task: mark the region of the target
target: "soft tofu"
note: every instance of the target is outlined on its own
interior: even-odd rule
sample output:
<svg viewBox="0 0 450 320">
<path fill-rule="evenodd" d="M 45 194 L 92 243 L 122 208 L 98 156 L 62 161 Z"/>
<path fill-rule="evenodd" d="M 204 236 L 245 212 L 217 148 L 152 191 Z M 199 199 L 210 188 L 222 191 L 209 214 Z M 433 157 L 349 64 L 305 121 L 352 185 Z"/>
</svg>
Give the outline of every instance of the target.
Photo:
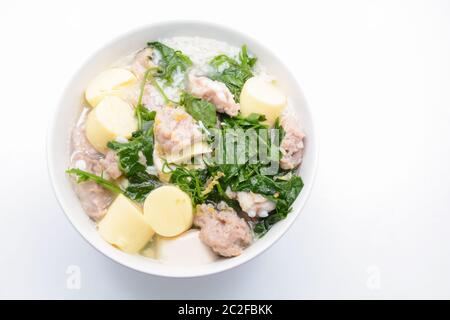
<svg viewBox="0 0 450 320">
<path fill-rule="evenodd" d="M 130 253 L 136 253 L 142 249 L 151 239 L 154 233 L 153 230 L 143 217 L 142 209 L 123 195 L 119 195 L 110 206 L 104 218 L 98 223 L 98 230 L 100 234 L 107 242 L 123 251 Z"/>
<path fill-rule="evenodd" d="M 122 89 L 135 83 L 137 80 L 133 73 L 128 70 L 119 68 L 113 68 L 104 71 L 96 76 L 88 85 L 85 93 L 85 97 L 88 102 L 92 107 L 96 107 L 106 96 L 116 95 L 120 95 Z"/>
<path fill-rule="evenodd" d="M 87 138 L 94 148 L 104 154 L 107 150 L 107 144 L 108 142 L 115 139 L 120 136 L 121 137 L 130 138 L 133 131 L 137 130 L 137 122 L 132 107 L 122 99 L 114 96 L 110 96 L 104 98 L 88 115 L 86 123 L 86 134 Z"/>
<path fill-rule="evenodd" d="M 240 108 L 242 115 L 247 116 L 253 113 L 257 113 L 265 115 L 267 120 L 266 123 L 272 126 L 277 118 L 279 118 L 287 103 L 287 99 L 283 92 L 272 83 L 260 77 L 252 77 L 246 81 L 240 96 Z"/>
<path fill-rule="evenodd" d="M 153 190 L 147 197 L 144 203 L 144 218 L 157 234 L 166 237 L 172 237 L 177 236 L 191 228 L 193 221 L 193 210 L 191 200 L 187 194 L 177 187 L 172 185 L 166 185 Z"/>
<path fill-rule="evenodd" d="M 199 239 L 199 230 L 191 229 L 174 238 L 170 238 L 158 237 L 157 244 L 158 258 L 165 263 L 181 265 L 200 265 L 213 262 L 218 259 L 218 256 L 207 246 Z"/>
</svg>

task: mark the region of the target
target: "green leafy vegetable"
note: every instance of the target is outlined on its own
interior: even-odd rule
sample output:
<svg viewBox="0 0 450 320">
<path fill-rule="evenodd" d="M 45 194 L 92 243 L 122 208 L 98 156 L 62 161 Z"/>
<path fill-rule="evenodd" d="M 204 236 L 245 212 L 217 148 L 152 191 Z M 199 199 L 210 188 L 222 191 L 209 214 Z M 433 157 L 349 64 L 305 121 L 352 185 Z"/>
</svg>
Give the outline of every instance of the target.
<svg viewBox="0 0 450 320">
<path fill-rule="evenodd" d="M 207 101 L 200 98 L 195 97 L 185 91 L 181 96 L 180 105 L 184 107 L 187 113 L 189 113 L 195 120 L 200 121 L 207 127 L 213 127 L 216 125 L 217 119 L 216 113 L 216 109 L 215 105 Z"/>
<path fill-rule="evenodd" d="M 236 201 L 229 199 L 224 191 L 229 188 L 233 191 L 246 191 L 261 194 L 276 204 L 276 209 L 266 218 L 257 223 L 254 230 L 259 235 L 266 233 L 274 223 L 286 217 L 290 211 L 292 205 L 303 186 L 302 179 L 291 172 L 280 170 L 279 165 L 275 166 L 274 173 L 266 169 L 271 168 L 272 161 L 279 162 L 279 157 L 272 158 L 273 150 L 279 154 L 279 145 L 284 131 L 279 132 L 279 136 L 272 136 L 271 131 L 265 123 L 265 116 L 257 114 L 252 114 L 246 117 L 240 115 L 233 118 L 225 116 L 222 120 L 222 134 L 223 140 L 216 144 L 215 152 L 221 152 L 223 157 L 215 158 L 216 162 L 208 163 L 208 176 L 215 176 L 218 172 L 222 172 L 223 176 L 219 181 L 213 192 L 209 195 L 207 199 L 215 202 L 223 200 L 233 207 L 240 209 Z M 256 138 L 257 144 L 246 145 L 244 151 L 247 160 L 243 163 L 237 161 L 230 163 L 226 146 L 227 133 L 232 132 L 248 132 L 252 130 L 257 134 Z M 259 158 L 256 163 L 251 161 L 253 155 L 262 156 L 258 151 L 263 147 L 267 148 L 269 155 L 268 162 L 264 162 Z M 236 144 L 230 151 L 237 153 Z M 282 129 L 277 120 L 276 125 L 278 130 Z M 242 138 L 236 136 L 238 140 L 242 143 Z M 271 172 L 270 176 L 267 172 Z"/>
<path fill-rule="evenodd" d="M 276 131 L 277 129 L 279 133 L 279 137 L 280 141 L 284 138 L 285 134 L 286 134 L 284 129 L 281 125 L 279 116 L 278 119 L 277 117 L 274 124 L 274 128 Z"/>
<path fill-rule="evenodd" d="M 172 183 L 176 185 L 185 192 L 189 194 L 192 200 L 193 206 L 207 202 L 219 203 L 220 201 L 224 201 L 238 212 L 240 209 L 238 202 L 228 197 L 225 192 L 226 188 L 222 187 L 221 180 L 225 178 L 225 174 L 219 170 L 218 171 L 216 166 L 214 170 L 210 168 L 204 169 L 192 169 L 190 170 L 181 166 L 177 166 L 171 173 L 170 183 Z M 213 179 L 216 183 L 208 191 L 208 181 L 210 184 Z"/>
<path fill-rule="evenodd" d="M 131 178 L 127 187 L 125 190 L 125 195 L 129 198 L 135 201 L 140 202 L 144 202 L 148 194 L 153 190 L 161 186 L 161 182 L 155 176 L 150 176 L 149 178 L 143 179 L 144 177 L 135 181 Z"/>
<path fill-rule="evenodd" d="M 153 149 L 154 143 L 152 122 L 146 131 L 135 131 L 130 141 L 125 143 L 114 141 L 108 142 L 107 146 L 117 153 L 119 167 L 129 182 L 129 186 L 127 188 L 127 194 L 130 198 L 139 202 L 143 201 L 150 191 L 159 186 L 160 183 L 157 177 L 150 174 L 146 171 L 147 166 L 153 165 Z M 148 120 L 154 118 L 154 114 L 149 112 L 144 114 L 144 118 Z M 145 157 L 145 163 L 142 162 Z"/>
<path fill-rule="evenodd" d="M 119 159 L 119 167 L 124 174 L 127 178 L 131 177 L 140 171 L 145 171 L 147 165 L 152 165 L 153 163 L 152 155 L 153 151 L 153 136 L 141 133 L 135 133 L 134 137 L 128 142 L 122 143 L 123 142 L 112 141 L 108 142 L 107 147 L 115 151 Z M 145 165 L 140 161 L 142 157 L 141 154 L 145 157 L 146 165 Z"/>
<path fill-rule="evenodd" d="M 303 187 L 303 183 L 302 179 L 298 176 L 294 176 L 290 180 L 286 181 L 279 181 L 274 183 L 276 187 L 279 191 L 275 195 L 262 193 L 264 195 L 269 199 L 276 203 L 276 207 L 275 212 L 270 215 L 266 218 L 259 222 L 254 228 L 255 233 L 261 236 L 267 232 L 274 224 L 283 219 L 287 217 L 292 208 L 291 207 L 298 195 L 301 191 Z M 243 188 L 248 187 L 249 192 L 256 189 L 261 191 L 261 185 L 255 188 L 255 184 L 251 186 L 243 186 Z M 268 183 L 267 187 L 269 188 L 272 187 L 272 183 Z"/>
<path fill-rule="evenodd" d="M 278 175 L 271 176 L 263 175 L 261 170 L 264 168 L 262 164 L 247 164 L 240 165 L 227 164 L 217 165 L 208 166 L 209 176 L 213 176 L 222 171 L 224 175 L 220 180 L 214 191 L 206 199 L 216 202 L 223 200 L 227 202 L 231 207 L 240 209 L 236 202 L 228 198 L 223 190 L 229 188 L 233 191 L 248 191 L 262 195 L 276 204 L 276 208 L 268 217 L 261 220 L 256 224 L 254 229 L 255 233 L 261 236 L 267 232 L 273 224 L 285 218 L 291 210 L 291 206 L 304 186 L 301 178 L 292 172 L 292 177 L 287 180 L 278 179 Z M 286 175 L 286 172 L 281 173 Z"/>
<path fill-rule="evenodd" d="M 177 185 L 182 190 L 190 195 L 193 205 L 204 203 L 207 197 L 204 193 L 206 181 L 207 181 L 207 170 L 190 170 L 182 166 L 177 166 L 171 173 L 170 182 Z"/>
<path fill-rule="evenodd" d="M 107 180 L 102 177 L 96 175 L 82 170 L 80 169 L 73 168 L 71 169 L 66 170 L 66 173 L 77 176 L 77 183 L 83 183 L 81 182 L 91 181 L 95 182 L 101 186 L 115 193 L 123 193 L 123 191 L 120 186 L 119 186 L 113 182 Z"/>
<path fill-rule="evenodd" d="M 161 61 L 156 76 L 166 81 L 169 85 L 173 83 L 173 74 L 178 70 L 182 72 L 187 70 L 192 64 L 192 62 L 188 56 L 184 55 L 181 51 L 173 49 L 159 42 L 148 42 L 148 46 L 156 50 L 158 50 L 161 55 Z"/>
<path fill-rule="evenodd" d="M 258 133 L 258 147 L 262 142 L 269 150 L 269 162 L 265 163 L 260 159 L 255 163 L 251 162 L 252 156 L 256 147 L 251 145 L 245 148 L 247 162 L 243 163 L 227 163 L 224 159 L 229 160 L 226 148 L 222 149 L 223 158 L 218 160 L 223 162 L 213 163 L 208 164 L 209 175 L 212 176 L 222 171 L 224 175 L 220 180 L 216 188 L 216 192 L 211 194 L 210 198 L 215 196 L 214 201 L 222 199 L 230 203 L 220 191 L 229 188 L 233 191 L 249 191 L 260 194 L 272 201 L 276 203 L 276 209 L 270 215 L 259 222 L 255 227 L 255 233 L 261 236 L 268 231 L 273 224 L 287 216 L 291 209 L 292 204 L 300 192 L 303 186 L 302 180 L 292 172 L 280 170 L 278 165 L 273 168 L 275 171 L 270 171 L 273 160 L 279 162 L 279 157 L 272 159 L 272 149 L 279 154 L 279 142 L 270 138 L 270 130 L 260 130 L 267 128 L 260 122 L 265 119 L 256 115 L 252 115 L 246 118 L 239 117 L 235 119 L 229 118 L 223 127 L 228 128 L 223 130 L 226 131 L 232 129 L 260 129 Z M 219 152 L 216 147 L 215 152 Z M 231 150 L 235 152 L 235 148 Z"/>
<path fill-rule="evenodd" d="M 275 120 L 274 127 L 274 131 L 275 129 L 278 133 L 278 138 L 277 145 L 280 146 L 282 141 L 285 136 L 286 133 L 280 122 L 280 118 L 279 117 Z M 284 156 L 283 155 L 280 148 L 279 147 L 278 158 L 279 159 L 280 159 Z"/>
<path fill-rule="evenodd" d="M 239 102 L 241 92 L 245 82 L 250 78 L 253 77 L 252 69 L 257 60 L 255 57 L 250 57 L 247 52 L 247 48 L 244 44 L 239 55 L 239 62 L 225 55 L 216 56 L 210 63 L 217 71 L 211 75 L 212 79 L 222 82 L 226 85 L 233 95 L 236 102 Z M 225 69 L 220 72 L 219 70 L 225 63 Z"/>
<path fill-rule="evenodd" d="M 78 169 L 73 168 L 66 171 L 66 173 L 77 176 L 77 182 L 80 183 L 88 181 L 92 181 L 109 190 L 117 194 L 121 193 L 130 199 L 139 202 L 143 202 L 149 193 L 154 189 L 160 185 L 159 181 L 154 179 L 150 179 L 146 181 L 138 183 L 139 182 L 130 182 L 126 188 L 123 188 L 117 184 L 111 181 L 107 180 L 100 176 Z"/>
<path fill-rule="evenodd" d="M 300 176 L 293 175 L 288 181 L 278 180 L 273 176 L 262 175 L 260 170 L 261 166 L 257 165 L 243 165 L 239 166 L 223 165 L 220 167 L 209 168 L 214 172 L 217 170 L 225 171 L 225 176 L 220 181 L 220 188 L 225 190 L 229 187 L 233 191 L 248 191 L 262 195 L 276 204 L 276 208 L 268 217 L 261 220 L 256 224 L 254 229 L 255 233 L 261 236 L 267 232 L 273 224 L 285 218 L 291 210 L 291 206 L 304 186 Z"/>
<path fill-rule="evenodd" d="M 265 164 L 271 161 L 280 161 L 272 148 L 278 148 L 279 142 L 274 144 L 276 136 L 272 137 L 271 131 L 264 122 L 266 120 L 265 115 L 253 113 L 246 117 L 239 115 L 235 117 L 223 116 L 221 124 L 221 132 L 219 129 L 223 141 L 216 141 L 216 154 L 220 160 L 226 159 L 226 161 L 221 161 L 229 163 L 230 158 L 226 156 L 228 150 L 222 150 L 230 145 L 230 139 L 234 139 L 235 159 L 239 159 L 238 163 L 243 164 L 242 159 L 246 159 L 252 163 L 259 161 Z M 260 153 L 263 151 L 267 152 L 264 154 Z M 242 147 L 243 143 L 245 145 L 243 150 Z M 217 137 L 217 131 L 213 131 L 215 132 Z"/>
<path fill-rule="evenodd" d="M 257 174 L 239 184 L 236 188 L 236 191 L 250 191 L 264 195 L 271 196 L 282 190 L 281 189 L 278 183 L 268 176 Z"/>
<path fill-rule="evenodd" d="M 150 128 L 153 124 L 153 120 L 155 119 L 156 115 L 156 111 L 151 111 L 141 104 L 138 104 L 135 109 L 135 113 L 138 120 L 138 130 L 135 132 L 143 132 L 145 131 L 149 133 L 146 135 L 150 135 L 151 132 L 149 132 Z"/>
<path fill-rule="evenodd" d="M 138 126 L 138 130 L 143 130 L 143 125 L 144 121 L 149 121 L 154 120 L 154 118 L 156 114 L 156 112 L 152 112 L 147 109 L 142 103 L 143 96 L 146 82 L 148 81 L 149 77 L 152 77 L 151 73 L 155 71 L 156 68 L 149 68 L 144 74 L 144 76 L 141 83 L 139 97 L 138 95 L 138 100 L 136 105 L 135 112 L 137 119 Z"/>
<path fill-rule="evenodd" d="M 253 113 L 245 117 L 246 116 L 239 115 L 235 117 L 231 117 L 224 115 L 222 121 L 222 128 L 226 129 L 229 128 L 235 129 L 240 128 L 244 130 L 253 129 L 257 130 L 260 129 L 268 129 L 268 125 L 264 123 L 266 117 L 261 114 Z"/>
<path fill-rule="evenodd" d="M 138 98 L 135 111 L 138 122 L 138 130 L 142 130 L 143 118 L 141 117 L 146 116 L 141 113 L 148 111 L 147 113 L 151 112 L 143 106 L 142 101 L 144 93 L 145 86 L 148 81 L 157 89 L 163 98 L 166 104 L 176 104 L 174 101 L 170 100 L 156 80 L 155 81 L 154 75 L 160 68 L 158 67 L 148 68 L 144 74 L 141 84 L 140 88 L 140 92 Z M 148 118 L 152 116 L 147 116 Z"/>
<path fill-rule="evenodd" d="M 152 121 L 154 120 L 156 115 L 156 111 L 151 111 L 142 105 L 138 105 L 136 108 L 136 113 L 139 113 L 142 120 L 145 121 Z"/>
</svg>

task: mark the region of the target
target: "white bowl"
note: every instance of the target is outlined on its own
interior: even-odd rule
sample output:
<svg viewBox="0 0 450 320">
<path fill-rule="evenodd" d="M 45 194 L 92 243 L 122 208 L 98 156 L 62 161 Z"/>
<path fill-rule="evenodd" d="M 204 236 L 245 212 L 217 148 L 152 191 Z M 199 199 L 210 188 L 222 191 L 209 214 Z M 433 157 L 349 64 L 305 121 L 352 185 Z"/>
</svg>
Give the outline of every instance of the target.
<svg viewBox="0 0 450 320">
<path fill-rule="evenodd" d="M 255 257 L 267 249 L 279 239 L 293 223 L 304 206 L 312 187 L 318 160 L 318 149 L 312 116 L 301 90 L 287 67 L 264 46 L 252 38 L 229 28 L 209 23 L 188 21 L 174 21 L 141 27 L 113 40 L 89 57 L 70 80 L 63 93 L 54 117 L 49 127 L 47 146 L 48 166 L 51 179 L 56 196 L 67 217 L 79 233 L 94 247 L 108 257 L 121 264 L 144 273 L 169 277 L 194 277 L 217 273 L 240 265 Z M 206 265 L 190 266 L 168 265 L 142 256 L 127 254 L 111 246 L 100 237 L 93 223 L 83 210 L 65 171 L 69 167 L 70 139 L 71 130 L 80 114 L 83 93 L 88 81 L 115 61 L 146 45 L 147 41 L 173 36 L 198 36 L 225 41 L 236 46 L 247 44 L 249 48 L 279 81 L 281 86 L 290 98 L 306 135 L 305 154 L 300 173 L 304 182 L 304 187 L 294 204 L 293 209 L 286 219 L 277 223 L 268 233 L 245 250 L 240 256 L 228 259 L 222 259 Z"/>
</svg>

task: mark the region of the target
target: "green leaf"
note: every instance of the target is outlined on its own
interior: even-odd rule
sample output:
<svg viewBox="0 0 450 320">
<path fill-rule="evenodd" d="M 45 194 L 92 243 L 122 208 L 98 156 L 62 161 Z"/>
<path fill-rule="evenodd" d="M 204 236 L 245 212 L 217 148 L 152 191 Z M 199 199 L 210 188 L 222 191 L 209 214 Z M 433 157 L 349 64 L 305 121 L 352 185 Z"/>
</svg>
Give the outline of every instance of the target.
<svg viewBox="0 0 450 320">
<path fill-rule="evenodd" d="M 149 128 L 145 131 L 139 130 L 134 132 L 129 142 L 123 143 L 115 141 L 108 142 L 107 146 L 116 152 L 120 169 L 128 180 L 129 184 L 123 193 L 131 199 L 139 202 L 143 202 L 150 191 L 161 185 L 161 184 L 156 176 L 149 174 L 146 170 L 148 166 L 153 165 L 153 148 L 154 144 L 153 131 L 153 124 L 154 114 L 151 112 L 144 112 L 142 117 L 146 120 L 149 120 Z M 141 154 L 144 156 L 146 164 L 141 163 Z"/>
<path fill-rule="evenodd" d="M 193 96 L 188 93 L 184 92 L 181 97 L 180 101 L 180 105 L 183 106 L 187 113 L 189 113 L 195 120 L 200 121 L 207 127 L 213 127 L 216 125 L 217 119 L 216 113 L 216 109 L 215 105 L 205 100 Z"/>
<path fill-rule="evenodd" d="M 153 190 L 160 186 L 161 184 L 157 178 L 155 177 L 150 177 L 149 179 L 139 182 L 130 182 L 126 189 L 124 194 L 129 198 L 135 201 L 140 202 L 144 202 L 148 194 Z"/>
<path fill-rule="evenodd" d="M 69 174 L 77 176 L 77 182 L 80 183 L 88 181 L 92 181 L 109 190 L 117 194 L 121 193 L 130 199 L 139 202 L 143 202 L 149 193 L 154 189 L 162 184 L 155 178 L 151 178 L 144 181 L 139 182 L 133 181 L 135 182 L 130 181 L 129 185 L 125 188 L 123 188 L 111 181 L 107 180 L 100 176 L 78 169 L 73 168 L 65 171 Z"/>
<path fill-rule="evenodd" d="M 143 133 L 135 132 L 134 135 L 130 141 L 125 143 L 114 141 L 108 142 L 107 147 L 115 151 L 119 159 L 119 167 L 126 177 L 128 178 L 132 176 L 139 171 L 145 171 L 146 166 L 140 162 L 140 153 L 141 151 L 146 160 L 146 165 L 153 165 L 153 159 L 152 155 L 153 151 L 153 135 L 147 135 Z"/>
<path fill-rule="evenodd" d="M 286 134 L 284 129 L 281 125 L 280 118 L 276 118 L 274 125 L 274 129 L 279 131 L 279 137 L 280 143 L 283 138 L 284 138 L 285 134 Z"/>
<path fill-rule="evenodd" d="M 279 161 L 274 148 L 278 148 L 279 145 L 271 135 L 271 131 L 264 122 L 266 118 L 261 114 L 253 113 L 245 117 L 241 115 L 234 117 L 223 115 L 221 122 L 221 129 L 216 129 L 220 132 L 213 130 L 211 131 L 214 135 L 215 154 L 219 163 L 228 162 L 233 158 L 227 153 L 231 150 L 224 150 L 233 145 L 235 153 L 234 158 L 241 164 L 245 161 L 252 163 L 258 161 L 265 165 L 272 161 Z M 230 142 L 230 139 L 235 140 Z"/>
<path fill-rule="evenodd" d="M 239 115 L 235 117 L 230 117 L 224 114 L 222 121 L 223 121 L 222 128 L 226 129 L 229 128 L 235 129 L 240 128 L 244 130 L 253 129 L 257 130 L 260 129 L 268 129 L 268 125 L 264 123 L 266 117 L 261 114 L 253 113 L 245 117 L 239 114 Z"/>
<path fill-rule="evenodd" d="M 262 173 L 265 167 L 262 163 L 252 164 L 247 163 L 242 165 L 232 164 L 212 164 L 208 166 L 209 173 L 212 177 L 219 171 L 224 173 L 224 177 L 219 182 L 218 189 L 226 190 L 228 187 L 233 191 L 243 191 L 261 194 L 269 200 L 275 202 L 276 208 L 268 217 L 261 220 L 256 225 L 254 229 L 255 233 L 261 236 L 269 230 L 273 224 L 283 219 L 288 215 L 295 200 L 303 188 L 303 183 L 301 178 L 292 171 L 288 172 L 282 171 L 275 175 L 269 176 Z M 227 200 L 225 196 L 219 193 L 216 197 L 220 196 L 223 200 Z M 292 177 L 287 180 L 280 179 L 280 176 L 288 177 Z"/>
<path fill-rule="evenodd" d="M 252 70 L 258 58 L 248 56 L 248 54 L 246 45 L 244 45 L 239 54 L 239 62 L 225 55 L 219 55 L 212 59 L 210 63 L 217 71 L 211 75 L 211 79 L 222 82 L 226 85 L 233 95 L 236 102 L 239 102 L 240 98 L 240 94 L 245 83 L 250 78 L 254 76 Z M 224 64 L 227 64 L 223 71 L 219 72 L 220 67 Z"/>
<path fill-rule="evenodd" d="M 154 120 L 156 115 L 156 111 L 151 111 L 145 107 L 141 104 L 136 107 L 136 113 L 140 113 L 140 115 L 143 121 L 152 121 Z"/>
<path fill-rule="evenodd" d="M 80 169 L 73 168 L 71 169 L 66 170 L 66 174 L 67 173 L 71 175 L 75 175 L 77 178 L 77 183 L 80 183 L 88 181 L 92 181 L 109 190 L 115 193 L 122 193 L 123 191 L 118 185 L 113 182 L 112 182 L 94 174 L 84 171 Z"/>
<path fill-rule="evenodd" d="M 192 62 L 188 56 L 184 55 L 181 51 L 173 49 L 159 42 L 148 42 L 148 46 L 156 50 L 158 50 L 161 55 L 161 61 L 159 64 L 159 69 L 156 74 L 156 76 L 166 81 L 169 85 L 173 83 L 173 74 L 178 70 L 182 72 L 186 71 L 192 64 Z"/>
<path fill-rule="evenodd" d="M 283 219 L 286 218 L 289 213 L 292 209 L 292 205 L 300 193 L 303 187 L 303 182 L 301 177 L 294 175 L 290 180 L 286 181 L 280 181 L 274 182 L 278 190 L 278 197 L 269 194 L 265 194 L 268 198 L 276 203 L 276 207 L 275 212 L 270 215 L 266 218 L 260 221 L 254 228 L 254 232 L 260 236 L 266 233 L 274 224 Z M 261 190 L 260 186 L 257 187 Z"/>
<path fill-rule="evenodd" d="M 247 66 L 245 67 L 253 68 L 257 61 L 257 58 L 255 57 L 250 57 L 248 54 L 246 45 L 245 44 L 242 48 L 240 53 L 239 54 L 239 58 L 242 66 Z"/>
<path fill-rule="evenodd" d="M 255 175 L 238 185 L 235 191 L 251 191 L 255 193 L 272 196 L 273 195 L 281 190 L 280 186 L 272 179 L 268 176 L 260 175 Z"/>
<path fill-rule="evenodd" d="M 176 185 L 185 192 L 190 195 L 192 202 L 194 206 L 198 204 L 204 203 L 207 197 L 203 193 L 207 179 L 207 170 L 190 170 L 182 166 L 177 166 L 176 169 L 171 172 L 170 182 Z"/>
</svg>

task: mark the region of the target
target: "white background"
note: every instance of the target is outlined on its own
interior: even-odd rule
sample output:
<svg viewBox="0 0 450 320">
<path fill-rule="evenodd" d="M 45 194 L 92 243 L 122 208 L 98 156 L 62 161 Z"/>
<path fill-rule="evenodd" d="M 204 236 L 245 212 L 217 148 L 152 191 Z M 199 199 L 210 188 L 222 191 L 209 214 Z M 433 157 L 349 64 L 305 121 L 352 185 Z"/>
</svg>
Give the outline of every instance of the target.
<svg viewBox="0 0 450 320">
<path fill-rule="evenodd" d="M 0 137 L 1 180 L 0 187 L 0 298 L 366 298 L 450 298 L 450 127 L 450 1 L 442 1 L 207 1 L 32 1 L 2 0 L 0 4 Z M 88 245 L 66 220 L 53 195 L 47 174 L 45 154 L 45 139 L 47 126 L 63 87 L 87 56 L 112 38 L 137 26 L 166 19 L 200 19 L 229 25 L 262 41 L 291 67 L 306 95 L 316 117 L 321 145 L 320 164 L 316 183 L 310 199 L 300 217 L 286 235 L 268 251 L 245 265 L 221 274 L 195 279 L 166 279 L 138 273 L 116 264 Z M 81 289 L 68 290 L 66 272 L 71 265 L 79 266 L 81 273 Z"/>
</svg>

